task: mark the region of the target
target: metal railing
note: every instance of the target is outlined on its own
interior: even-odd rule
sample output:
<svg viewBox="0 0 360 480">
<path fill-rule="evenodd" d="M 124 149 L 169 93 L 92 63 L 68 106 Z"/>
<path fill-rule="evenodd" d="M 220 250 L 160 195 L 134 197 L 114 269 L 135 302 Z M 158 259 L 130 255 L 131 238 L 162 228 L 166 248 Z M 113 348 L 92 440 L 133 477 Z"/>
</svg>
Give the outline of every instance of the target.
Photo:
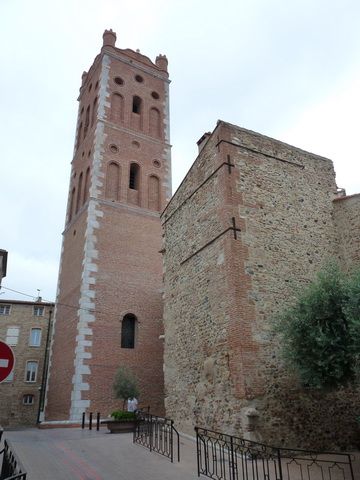
<svg viewBox="0 0 360 480">
<path fill-rule="evenodd" d="M 217 480 L 355 480 L 351 459 L 351 455 L 345 453 L 331 452 L 319 452 L 308 450 L 299 450 L 274 447 L 202 428 L 196 426 L 197 458 L 198 476 L 202 475 Z"/>
<path fill-rule="evenodd" d="M 143 411 L 138 410 L 136 413 L 136 423 L 133 436 L 133 442 L 143 446 L 150 450 L 169 458 L 173 463 L 174 459 L 174 434 L 175 434 L 177 461 L 180 461 L 180 447 L 179 434 L 174 426 L 173 420 L 164 417 L 160 417 Z"/>
<path fill-rule="evenodd" d="M 3 455 L 1 471 L 0 476 L 0 480 L 26 480 L 27 474 L 24 469 L 21 463 L 17 457 L 9 441 L 4 440 L 4 448 L 0 451 Z"/>
</svg>

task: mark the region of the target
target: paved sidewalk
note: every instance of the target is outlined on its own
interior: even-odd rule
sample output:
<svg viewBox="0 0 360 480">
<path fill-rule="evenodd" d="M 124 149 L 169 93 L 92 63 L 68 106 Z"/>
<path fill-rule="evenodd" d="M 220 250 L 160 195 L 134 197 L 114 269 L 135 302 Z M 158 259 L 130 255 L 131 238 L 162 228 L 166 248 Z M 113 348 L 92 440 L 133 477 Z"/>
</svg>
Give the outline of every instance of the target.
<svg viewBox="0 0 360 480">
<path fill-rule="evenodd" d="M 5 432 L 5 438 L 9 440 L 27 472 L 29 480 L 171 480 L 188 480 L 197 479 L 196 454 L 196 444 L 190 440 L 181 437 L 181 462 L 172 464 L 170 460 L 132 443 L 132 434 L 109 434 L 102 428 L 100 432 L 71 428 L 66 429 L 51 429 L 47 430 L 31 429 Z"/>
<path fill-rule="evenodd" d="M 181 461 L 172 463 L 168 459 L 132 443 L 132 434 L 109 434 L 104 427 L 98 432 L 76 428 L 43 430 L 35 429 L 28 429 L 16 431 L 6 431 L 4 435 L 11 442 L 17 455 L 28 473 L 28 480 L 193 480 L 197 479 L 196 450 L 196 443 L 187 438 L 181 437 L 180 441 Z M 360 480 L 360 452 L 355 452 L 353 464 L 355 480 Z M 324 480 L 320 474 L 313 475 L 311 479 Z M 293 479 L 300 480 L 299 475 L 294 475 Z M 334 480 L 339 477 L 334 475 Z"/>
</svg>

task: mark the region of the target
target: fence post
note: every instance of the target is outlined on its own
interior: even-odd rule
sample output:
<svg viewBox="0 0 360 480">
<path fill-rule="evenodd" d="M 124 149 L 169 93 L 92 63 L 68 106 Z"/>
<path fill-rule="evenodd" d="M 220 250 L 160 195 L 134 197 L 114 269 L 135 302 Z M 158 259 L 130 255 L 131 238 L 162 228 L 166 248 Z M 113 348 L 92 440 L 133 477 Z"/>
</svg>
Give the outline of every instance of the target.
<svg viewBox="0 0 360 480">
<path fill-rule="evenodd" d="M 136 441 L 137 432 L 138 428 L 138 422 L 139 414 L 138 412 L 140 411 L 136 411 L 135 414 L 135 425 L 133 433 L 133 443 L 137 442 Z"/>
<path fill-rule="evenodd" d="M 97 431 L 99 431 L 100 425 L 100 412 L 97 412 L 96 428 Z"/>
<path fill-rule="evenodd" d="M 277 455 L 279 468 L 279 480 L 282 480 L 283 479 L 282 470 L 281 457 L 280 453 L 280 449 L 278 447 L 277 451 Z"/>
<path fill-rule="evenodd" d="M 82 424 L 81 428 L 84 429 L 85 427 L 85 412 L 83 412 L 82 415 Z"/>
<path fill-rule="evenodd" d="M 199 439 L 198 428 L 196 425 L 195 429 L 196 433 L 196 440 L 197 458 L 197 469 L 198 477 L 200 477 L 200 450 Z"/>
<path fill-rule="evenodd" d="M 150 453 L 152 450 L 153 434 L 153 417 L 150 413 L 149 415 L 150 423 L 150 436 L 149 434 L 150 440 L 149 438 L 150 442 L 149 442 L 150 444 Z"/>
<path fill-rule="evenodd" d="M 235 474 L 235 459 L 234 455 L 233 440 L 233 436 L 230 436 L 231 455 L 231 464 L 232 480 L 234 480 L 236 479 Z"/>
<path fill-rule="evenodd" d="M 93 412 L 90 412 L 89 419 L 89 430 L 92 430 L 92 424 L 93 416 Z"/>
<path fill-rule="evenodd" d="M 352 480 L 354 480 L 354 476 L 353 469 L 352 465 L 351 458 L 350 454 L 347 455 L 350 469 L 351 479 Z"/>
<path fill-rule="evenodd" d="M 171 461 L 173 464 L 173 423 L 174 423 L 172 419 L 171 418 L 170 425 L 170 441 L 171 457 Z"/>
</svg>

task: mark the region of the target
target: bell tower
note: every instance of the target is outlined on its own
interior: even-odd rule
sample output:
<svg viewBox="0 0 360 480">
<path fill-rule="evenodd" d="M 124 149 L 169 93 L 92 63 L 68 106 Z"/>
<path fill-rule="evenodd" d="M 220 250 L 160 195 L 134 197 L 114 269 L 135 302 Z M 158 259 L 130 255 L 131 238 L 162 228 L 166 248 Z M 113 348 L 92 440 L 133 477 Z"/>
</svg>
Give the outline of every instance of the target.
<svg viewBox="0 0 360 480">
<path fill-rule="evenodd" d="M 45 415 L 45 420 L 61 420 L 78 421 L 83 411 L 98 411 L 105 416 L 121 405 L 114 398 L 112 387 L 117 368 L 123 365 L 138 377 L 140 392 L 139 405 L 150 405 L 153 411 L 161 413 L 163 409 L 163 346 L 160 336 L 163 332 L 162 321 L 162 274 L 160 213 L 171 196 L 171 168 L 169 130 L 169 83 L 166 57 L 159 54 L 154 63 L 138 51 L 116 48 L 116 33 L 107 29 L 103 35 L 103 45 L 88 72 L 83 72 L 80 90 L 77 128 L 72 164 L 66 221 L 63 238 Z"/>
</svg>

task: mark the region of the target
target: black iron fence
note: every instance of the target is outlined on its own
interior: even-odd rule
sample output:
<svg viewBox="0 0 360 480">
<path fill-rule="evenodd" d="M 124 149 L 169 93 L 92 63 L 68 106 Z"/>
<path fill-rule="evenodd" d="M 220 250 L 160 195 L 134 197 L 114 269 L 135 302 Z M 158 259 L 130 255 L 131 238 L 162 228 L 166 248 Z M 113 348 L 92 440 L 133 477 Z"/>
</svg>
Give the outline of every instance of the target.
<svg viewBox="0 0 360 480">
<path fill-rule="evenodd" d="M 4 440 L 4 448 L 0 452 L 3 454 L 1 471 L 0 476 L 0 480 L 26 480 L 27 475 L 24 469 L 16 455 L 9 441 Z"/>
<path fill-rule="evenodd" d="M 173 463 L 174 459 L 174 449 L 176 448 L 177 461 L 180 461 L 180 447 L 179 434 L 174 426 L 173 420 L 164 417 L 160 417 L 143 411 L 138 410 L 136 413 L 136 423 L 133 438 L 134 443 L 144 446 L 150 450 L 169 458 Z"/>
<path fill-rule="evenodd" d="M 323 452 L 278 448 L 250 441 L 237 437 L 197 427 L 196 428 L 198 476 L 202 475 L 217 480 L 355 480 L 351 457 L 351 455 L 345 453 Z"/>
</svg>

